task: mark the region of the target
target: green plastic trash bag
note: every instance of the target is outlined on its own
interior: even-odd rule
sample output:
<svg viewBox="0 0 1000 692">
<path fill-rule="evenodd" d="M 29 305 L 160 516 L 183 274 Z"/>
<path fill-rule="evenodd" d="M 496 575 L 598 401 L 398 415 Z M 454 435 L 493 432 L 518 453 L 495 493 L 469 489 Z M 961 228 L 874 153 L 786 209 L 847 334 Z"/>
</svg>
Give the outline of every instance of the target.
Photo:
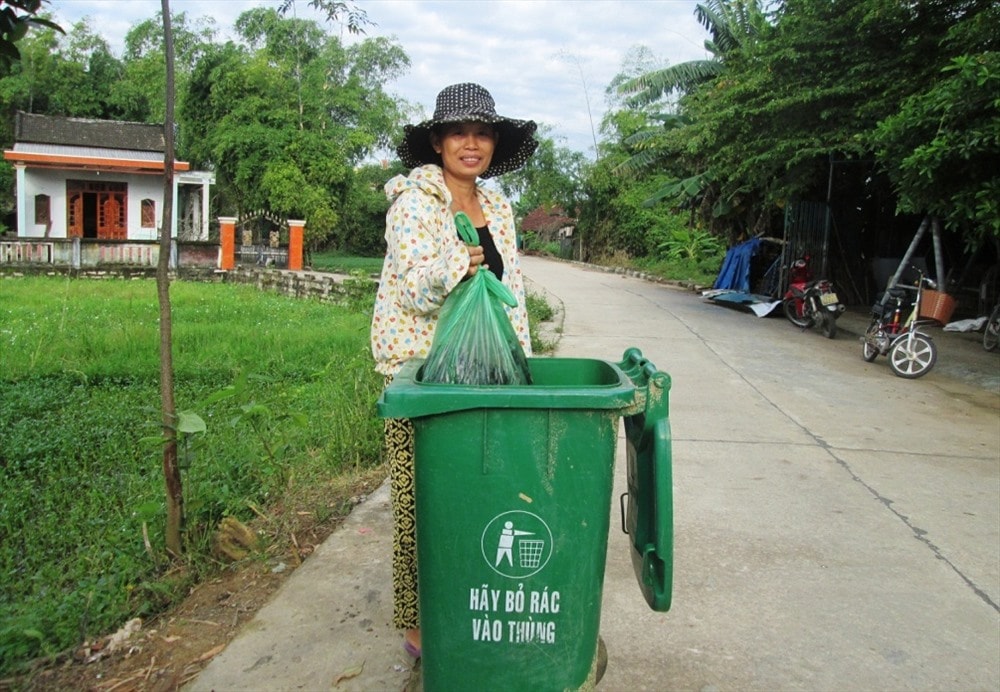
<svg viewBox="0 0 1000 692">
<path fill-rule="evenodd" d="M 431 348 L 422 370 L 421 381 L 471 385 L 530 384 L 531 380 L 527 359 L 503 305 L 515 307 L 518 302 L 511 291 L 488 269 L 481 268 L 474 276 L 460 283 L 449 295 L 442 307 Z M 463 241 L 478 246 L 478 235 L 468 218 L 460 212 L 456 217 L 456 224 Z"/>
</svg>

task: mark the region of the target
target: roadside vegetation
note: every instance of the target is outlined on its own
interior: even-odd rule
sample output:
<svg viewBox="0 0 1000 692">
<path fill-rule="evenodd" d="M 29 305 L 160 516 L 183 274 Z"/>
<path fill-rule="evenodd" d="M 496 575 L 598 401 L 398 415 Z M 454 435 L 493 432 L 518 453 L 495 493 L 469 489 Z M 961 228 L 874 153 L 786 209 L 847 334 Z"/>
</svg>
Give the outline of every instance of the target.
<svg viewBox="0 0 1000 692">
<path fill-rule="evenodd" d="M 168 560 L 162 540 L 165 507 L 159 443 L 157 313 L 154 282 L 45 278 L 0 279 L 4 298 L 0 314 L 0 566 L 0 679 L 38 656 L 52 656 L 115 629 L 132 617 L 154 615 L 186 595 L 192 584 L 208 578 L 234 559 L 269 560 L 288 538 L 287 527 L 273 526 L 273 533 L 245 532 L 250 521 L 282 511 L 324 521 L 347 514 L 353 504 L 340 492 L 358 477 L 381 479 L 381 424 L 373 408 L 383 383 L 374 370 L 367 342 L 373 294 L 354 291 L 351 305 L 340 306 L 264 293 L 250 286 L 175 282 L 172 291 L 178 411 L 195 413 L 207 424 L 204 432 L 180 436 L 185 495 L 184 561 Z M 552 318 L 553 311 L 543 298 L 528 299 L 534 335 L 538 321 Z M 539 341 L 535 350 L 542 354 L 553 346 Z"/>
<path fill-rule="evenodd" d="M 186 493 L 185 564 L 167 561 L 163 547 L 164 491 L 159 465 L 157 316 L 154 283 L 28 278 L 2 280 L 4 299 L 0 313 L 0 536 L 0 675 L 32 657 L 54 653 L 116 627 L 130 617 L 153 614 L 186 593 L 188 586 L 221 565 L 213 544 L 220 521 L 227 516 L 245 523 L 274 503 L 297 501 L 300 510 L 327 516 L 350 508 L 331 505 L 323 490 L 335 477 L 366 472 L 380 465 L 381 427 L 372 407 L 383 382 L 373 369 L 367 343 L 370 309 L 335 306 L 263 293 L 247 286 L 177 282 L 172 289 L 178 410 L 196 412 L 206 423 L 206 432 L 182 436 L 181 453 Z M 255 553 L 267 555 L 266 544 Z"/>
</svg>

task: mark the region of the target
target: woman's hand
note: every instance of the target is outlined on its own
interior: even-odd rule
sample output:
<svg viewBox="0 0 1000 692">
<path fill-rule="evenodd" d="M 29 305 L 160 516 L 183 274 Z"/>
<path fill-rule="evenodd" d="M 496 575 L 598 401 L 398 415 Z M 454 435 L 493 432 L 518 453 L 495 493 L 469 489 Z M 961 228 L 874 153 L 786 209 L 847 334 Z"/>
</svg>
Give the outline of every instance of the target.
<svg viewBox="0 0 1000 692">
<path fill-rule="evenodd" d="M 470 261 L 469 267 L 466 274 L 466 277 L 471 277 L 475 275 L 480 265 L 482 265 L 485 259 L 484 252 L 482 246 L 466 246 L 469 253 Z"/>
</svg>

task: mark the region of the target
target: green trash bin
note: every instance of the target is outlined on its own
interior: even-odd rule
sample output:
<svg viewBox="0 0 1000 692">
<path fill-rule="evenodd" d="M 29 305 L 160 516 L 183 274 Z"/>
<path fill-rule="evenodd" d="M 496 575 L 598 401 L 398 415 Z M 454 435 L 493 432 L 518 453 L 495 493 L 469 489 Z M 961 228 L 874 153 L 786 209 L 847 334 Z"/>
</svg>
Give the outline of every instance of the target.
<svg viewBox="0 0 1000 692">
<path fill-rule="evenodd" d="M 602 593 L 611 510 L 618 419 L 624 417 L 628 460 L 628 491 L 621 499 L 622 528 L 631 535 L 632 557 L 641 589 L 651 608 L 665 612 L 670 606 L 672 575 L 672 500 L 668 393 L 671 380 L 632 348 L 616 363 L 593 359 L 529 358 L 532 385 L 469 386 L 421 382 L 419 359 L 405 365 L 379 399 L 377 409 L 382 418 L 411 418 L 414 426 L 418 567 L 423 658 L 421 663 L 424 690 L 576 690 L 594 687 Z"/>
</svg>

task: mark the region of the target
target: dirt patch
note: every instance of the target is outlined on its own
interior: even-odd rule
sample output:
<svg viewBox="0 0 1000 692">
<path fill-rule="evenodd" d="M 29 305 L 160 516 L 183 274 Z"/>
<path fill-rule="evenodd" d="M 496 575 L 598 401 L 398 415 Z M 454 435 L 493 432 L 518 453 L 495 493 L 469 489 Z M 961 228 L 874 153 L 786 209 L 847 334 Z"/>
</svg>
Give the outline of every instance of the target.
<svg viewBox="0 0 1000 692">
<path fill-rule="evenodd" d="M 295 570 L 341 523 L 351 508 L 380 486 L 386 474 L 380 467 L 337 482 L 330 487 L 317 489 L 273 509 L 251 525 L 258 534 L 268 536 L 269 550 L 225 568 L 222 572 L 193 587 L 186 599 L 148 622 L 125 623 L 117 634 L 111 634 L 52 660 L 37 662 L 29 675 L 0 681 L 0 690 L 34 691 L 51 690 L 84 690 L 96 692 L 170 692 L 193 680 L 212 658 L 219 654 Z M 333 512 L 321 521 L 315 512 L 301 508 L 314 505 L 318 494 Z"/>
</svg>

